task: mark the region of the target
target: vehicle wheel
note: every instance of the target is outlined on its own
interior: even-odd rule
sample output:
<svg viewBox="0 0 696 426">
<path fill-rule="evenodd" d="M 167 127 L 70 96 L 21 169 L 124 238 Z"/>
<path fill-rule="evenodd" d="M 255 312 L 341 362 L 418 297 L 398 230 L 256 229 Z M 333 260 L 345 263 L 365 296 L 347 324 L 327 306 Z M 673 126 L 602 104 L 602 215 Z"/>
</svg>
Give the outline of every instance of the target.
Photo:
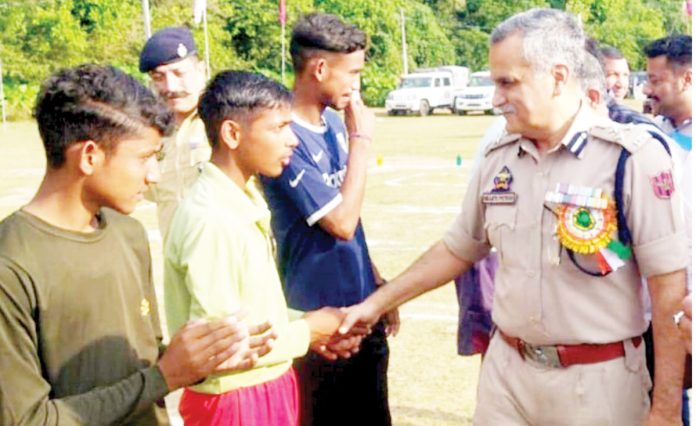
<svg viewBox="0 0 696 426">
<path fill-rule="evenodd" d="M 393 116 L 397 115 L 397 112 L 394 110 L 388 110 L 387 113 L 389 116 Z"/>
<path fill-rule="evenodd" d="M 484 111 L 486 115 L 494 115 L 494 111 L 493 109 L 489 109 Z"/>
<path fill-rule="evenodd" d="M 457 113 L 458 115 L 462 116 L 466 115 L 466 111 L 462 110 L 458 110 Z"/>
<path fill-rule="evenodd" d="M 419 112 L 418 110 L 420 116 L 425 116 L 430 114 L 432 110 L 431 109 L 429 104 L 427 100 L 423 99 L 420 103 L 419 110 Z"/>
</svg>

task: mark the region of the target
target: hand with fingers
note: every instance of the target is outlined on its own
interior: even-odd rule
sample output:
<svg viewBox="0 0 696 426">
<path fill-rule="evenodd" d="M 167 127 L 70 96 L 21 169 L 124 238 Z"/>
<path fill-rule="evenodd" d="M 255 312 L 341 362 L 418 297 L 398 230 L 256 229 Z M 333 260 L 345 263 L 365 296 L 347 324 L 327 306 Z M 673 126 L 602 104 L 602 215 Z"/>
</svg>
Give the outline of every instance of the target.
<svg viewBox="0 0 696 426">
<path fill-rule="evenodd" d="M 352 142 L 358 140 L 369 145 L 371 144 L 375 126 L 375 119 L 374 114 L 362 101 L 358 92 L 353 92 L 357 94 L 352 96 L 349 104 L 345 111 L 345 123 L 349 138 Z"/>
<path fill-rule="evenodd" d="M 170 391 L 194 384 L 214 372 L 217 367 L 236 353 L 243 347 L 248 346 L 249 333 L 246 325 L 232 316 L 221 320 L 209 321 L 201 319 L 190 321 L 174 334 L 168 346 L 157 363 Z"/>
<path fill-rule="evenodd" d="M 339 308 L 331 307 L 325 307 L 318 310 L 305 313 L 303 317 L 307 322 L 310 329 L 310 349 L 326 358 L 330 360 L 336 360 L 338 356 L 349 357 L 358 345 L 360 340 L 356 341 L 355 336 L 349 336 L 353 339 L 347 339 L 346 336 L 337 336 L 337 331 L 345 315 Z"/>
<path fill-rule="evenodd" d="M 386 327 L 385 328 L 385 332 L 387 336 L 392 336 L 396 337 L 400 329 L 400 317 L 398 308 L 394 308 L 394 309 L 384 314 L 383 318 L 385 322 Z"/>
<path fill-rule="evenodd" d="M 321 340 L 311 345 L 312 350 L 325 358 L 332 361 L 341 358 L 346 359 L 354 355 L 359 351 L 361 343 L 364 337 L 370 334 L 371 330 L 367 327 L 358 327 L 353 328 L 350 333 L 343 335 L 337 332 L 326 340 Z"/>
<path fill-rule="evenodd" d="M 259 324 L 248 327 L 248 339 L 247 344 L 240 345 L 239 350 L 231 357 L 218 366 L 215 370 L 215 373 L 236 371 L 249 369 L 255 366 L 259 358 L 270 352 L 277 337 L 277 334 L 269 322 Z"/>
<path fill-rule="evenodd" d="M 377 307 L 371 303 L 369 298 L 361 303 L 342 309 L 345 315 L 345 317 L 339 328 L 339 333 L 345 335 L 353 333 L 353 329 L 369 329 L 377 323 L 381 315 L 381 313 Z"/>
</svg>

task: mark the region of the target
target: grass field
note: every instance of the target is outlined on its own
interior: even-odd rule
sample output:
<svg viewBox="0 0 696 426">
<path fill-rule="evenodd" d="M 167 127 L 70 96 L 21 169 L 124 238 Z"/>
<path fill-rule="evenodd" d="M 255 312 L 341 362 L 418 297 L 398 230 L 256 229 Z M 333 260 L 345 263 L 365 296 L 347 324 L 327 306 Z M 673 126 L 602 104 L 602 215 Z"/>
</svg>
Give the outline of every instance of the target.
<svg viewBox="0 0 696 426">
<path fill-rule="evenodd" d="M 375 140 L 373 165 L 370 169 L 363 219 L 372 256 L 385 277 L 392 277 L 405 268 L 434 241 L 439 238 L 458 210 L 467 182 L 469 159 L 474 155 L 480 137 L 493 118 L 485 116 L 462 117 L 445 114 L 428 117 L 386 117 L 383 111 L 377 110 L 377 136 Z M 459 357 L 456 353 L 457 305 L 453 286 L 449 285 L 413 301 L 402 308 L 402 328 L 399 336 L 390 339 L 392 353 L 389 373 L 390 401 L 395 425 L 469 425 L 474 408 L 479 359 Z M 45 162 L 39 137 L 33 122 L 10 123 L 0 131 L 0 217 L 4 217 L 28 201 L 40 182 Z M 157 286 L 161 289 L 162 273 L 161 242 L 156 222 L 155 205 L 143 202 L 134 214 L 147 227 L 150 237 Z M 456 165 L 457 154 L 463 158 L 461 167 Z M 382 157 L 382 166 L 377 165 L 377 156 Z"/>
</svg>

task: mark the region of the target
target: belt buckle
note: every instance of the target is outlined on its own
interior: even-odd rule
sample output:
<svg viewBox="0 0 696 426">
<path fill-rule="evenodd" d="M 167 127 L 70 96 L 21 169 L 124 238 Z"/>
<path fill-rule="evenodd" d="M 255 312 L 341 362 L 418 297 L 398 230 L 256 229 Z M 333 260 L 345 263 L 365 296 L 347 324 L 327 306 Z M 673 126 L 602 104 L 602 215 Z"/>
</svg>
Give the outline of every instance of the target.
<svg viewBox="0 0 696 426">
<path fill-rule="evenodd" d="M 557 348 L 555 346 L 543 345 L 537 346 L 528 344 L 526 342 L 522 344 L 525 357 L 532 360 L 537 363 L 552 368 L 562 368 L 563 366 L 561 363 Z"/>
</svg>

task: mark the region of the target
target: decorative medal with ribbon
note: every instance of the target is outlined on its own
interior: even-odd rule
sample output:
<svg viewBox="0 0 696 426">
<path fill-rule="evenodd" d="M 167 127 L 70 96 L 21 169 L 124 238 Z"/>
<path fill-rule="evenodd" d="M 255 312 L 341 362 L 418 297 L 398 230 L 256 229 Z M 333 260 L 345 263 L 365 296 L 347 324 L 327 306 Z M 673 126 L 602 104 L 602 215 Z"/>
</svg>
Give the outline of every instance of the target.
<svg viewBox="0 0 696 426">
<path fill-rule="evenodd" d="M 596 261 L 601 275 L 606 275 L 624 265 L 624 261 L 631 257 L 631 249 L 620 242 L 616 239 L 617 225 L 617 216 L 615 204 L 611 197 L 600 189 L 566 184 L 557 184 L 555 191 L 548 191 L 545 197 L 546 201 L 557 204 L 555 211 L 558 219 L 556 229 L 556 233 L 561 244 L 571 252 L 584 255 L 593 255 Z M 574 257 L 571 257 L 578 267 Z"/>
</svg>

